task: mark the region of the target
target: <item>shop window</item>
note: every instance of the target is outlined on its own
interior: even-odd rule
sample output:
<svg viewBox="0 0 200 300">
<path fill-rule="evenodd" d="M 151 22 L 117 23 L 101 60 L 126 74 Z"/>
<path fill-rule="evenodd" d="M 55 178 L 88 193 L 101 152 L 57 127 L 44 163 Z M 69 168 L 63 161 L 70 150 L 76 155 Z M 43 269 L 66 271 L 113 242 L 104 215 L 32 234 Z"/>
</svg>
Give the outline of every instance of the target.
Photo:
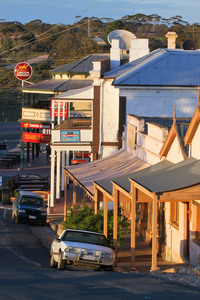
<svg viewBox="0 0 200 300">
<path fill-rule="evenodd" d="M 197 207 L 196 216 L 196 238 L 200 243 L 200 207 Z"/>
<path fill-rule="evenodd" d="M 170 220 L 171 224 L 175 226 L 175 227 L 179 227 L 179 202 L 171 202 L 170 205 Z"/>
</svg>

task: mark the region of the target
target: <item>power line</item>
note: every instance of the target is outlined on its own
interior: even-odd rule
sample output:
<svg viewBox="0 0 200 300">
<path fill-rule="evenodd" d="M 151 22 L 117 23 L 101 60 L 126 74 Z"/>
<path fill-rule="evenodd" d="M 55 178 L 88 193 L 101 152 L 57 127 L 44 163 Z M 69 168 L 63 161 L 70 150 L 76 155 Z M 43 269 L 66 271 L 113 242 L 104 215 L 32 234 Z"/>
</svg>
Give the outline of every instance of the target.
<svg viewBox="0 0 200 300">
<path fill-rule="evenodd" d="M 80 27 L 86 24 L 88 24 L 88 36 L 89 34 L 89 22 L 93 22 L 96 20 L 89 20 L 89 18 L 88 16 L 88 21 L 85 22 L 75 26 L 73 26 L 64 30 L 63 30 L 60 32 L 52 34 L 41 39 L 39 38 L 43 35 L 44 35 L 49 32 L 60 26 L 61 25 L 57 25 L 54 27 L 33 38 L 32 38 L 26 42 L 22 43 L 21 45 L 17 46 L 5 51 L 0 53 L 0 56 L 7 53 L 18 49 L 34 43 L 38 40 L 41 41 L 50 37 L 55 36 L 53 35 L 58 35 L 64 32 L 69 31 L 75 28 Z M 117 12 L 117 11 L 121 11 L 126 9 L 130 7 L 138 4 L 138 3 L 146 1 L 147 0 L 140 0 L 127 6 L 123 8 L 116 10 L 114 10 L 110 12 L 111 14 Z M 106 1 L 107 0 L 103 0 L 91 7 L 95 7 Z M 84 10 L 83 13 L 87 11 L 85 10 Z"/>
</svg>

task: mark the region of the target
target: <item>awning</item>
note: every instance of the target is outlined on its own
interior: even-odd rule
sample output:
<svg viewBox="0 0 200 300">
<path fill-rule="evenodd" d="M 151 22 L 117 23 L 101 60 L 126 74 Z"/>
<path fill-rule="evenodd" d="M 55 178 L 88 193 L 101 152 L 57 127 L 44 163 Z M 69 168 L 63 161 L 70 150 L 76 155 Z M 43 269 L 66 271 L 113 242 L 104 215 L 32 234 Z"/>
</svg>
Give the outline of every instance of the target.
<svg viewBox="0 0 200 300">
<path fill-rule="evenodd" d="M 165 170 L 158 171 L 153 174 L 144 174 L 144 176 L 137 176 L 137 172 L 134 176 L 134 174 L 128 178 L 132 179 L 141 186 L 151 192 L 156 193 L 162 193 L 164 192 L 180 190 L 185 188 L 194 186 L 200 183 L 200 160 L 198 160 L 193 158 L 189 158 L 185 160 L 172 166 Z"/>
<path fill-rule="evenodd" d="M 120 176 L 122 176 L 149 166 L 149 164 L 139 159 L 133 155 L 121 149 L 121 150 L 113 154 L 102 159 L 91 162 L 85 164 L 72 166 L 68 166 L 64 168 L 70 176 L 77 180 L 80 185 L 92 196 L 94 195 L 94 182 Z"/>
<path fill-rule="evenodd" d="M 158 163 L 149 167 L 142 168 L 142 170 L 135 168 L 132 172 L 122 176 L 117 177 L 113 176 L 108 179 L 100 180 L 94 182 L 98 185 L 111 195 L 112 195 L 113 191 L 113 182 L 115 183 L 129 193 L 130 191 L 131 186 L 129 178 L 138 178 L 149 175 L 152 176 L 155 172 L 164 171 L 170 167 L 172 167 L 174 164 L 170 162 L 166 161 L 162 161 Z"/>
</svg>

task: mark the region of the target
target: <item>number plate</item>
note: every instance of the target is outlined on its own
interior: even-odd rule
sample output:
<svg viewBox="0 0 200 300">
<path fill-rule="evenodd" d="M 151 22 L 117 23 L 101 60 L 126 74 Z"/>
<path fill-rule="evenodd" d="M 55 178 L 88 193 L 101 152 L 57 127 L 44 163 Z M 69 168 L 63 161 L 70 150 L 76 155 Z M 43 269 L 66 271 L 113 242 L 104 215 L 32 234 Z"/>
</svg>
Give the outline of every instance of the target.
<svg viewBox="0 0 200 300">
<path fill-rule="evenodd" d="M 36 219 L 36 216 L 31 216 L 30 214 L 29 219 Z"/>
<path fill-rule="evenodd" d="M 90 255 L 83 255 L 83 259 L 90 260 L 91 260 L 95 261 L 96 259 L 94 256 Z"/>
</svg>

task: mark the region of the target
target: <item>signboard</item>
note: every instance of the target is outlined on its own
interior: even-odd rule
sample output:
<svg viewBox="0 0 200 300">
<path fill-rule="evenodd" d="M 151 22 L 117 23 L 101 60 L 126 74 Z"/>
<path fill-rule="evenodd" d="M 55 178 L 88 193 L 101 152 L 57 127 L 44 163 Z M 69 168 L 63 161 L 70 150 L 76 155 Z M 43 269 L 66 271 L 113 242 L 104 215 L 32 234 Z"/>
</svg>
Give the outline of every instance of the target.
<svg viewBox="0 0 200 300">
<path fill-rule="evenodd" d="M 21 123 L 21 127 L 28 128 L 44 129 L 49 129 L 52 127 L 49 125 L 38 124 L 30 123 Z"/>
<path fill-rule="evenodd" d="M 78 130 L 62 130 L 61 133 L 61 142 L 80 142 L 80 131 Z"/>
<path fill-rule="evenodd" d="M 51 135 L 39 133 L 35 133 L 23 132 L 23 142 L 39 143 L 43 143 L 48 144 L 51 140 Z"/>
<path fill-rule="evenodd" d="M 58 117 L 58 108 L 60 103 L 60 117 L 63 117 L 63 105 L 65 105 L 64 112 L 65 110 L 65 118 L 68 118 L 68 102 L 63 103 L 63 101 L 55 101 L 54 99 L 54 117 Z M 50 113 L 52 118 L 53 106 L 52 108 L 53 102 L 51 99 L 51 111 Z"/>
<path fill-rule="evenodd" d="M 15 67 L 14 69 L 14 73 L 17 79 L 24 81 L 29 79 L 32 75 L 32 68 L 29 64 L 25 63 L 21 62 L 23 63 L 18 63 Z"/>
</svg>

